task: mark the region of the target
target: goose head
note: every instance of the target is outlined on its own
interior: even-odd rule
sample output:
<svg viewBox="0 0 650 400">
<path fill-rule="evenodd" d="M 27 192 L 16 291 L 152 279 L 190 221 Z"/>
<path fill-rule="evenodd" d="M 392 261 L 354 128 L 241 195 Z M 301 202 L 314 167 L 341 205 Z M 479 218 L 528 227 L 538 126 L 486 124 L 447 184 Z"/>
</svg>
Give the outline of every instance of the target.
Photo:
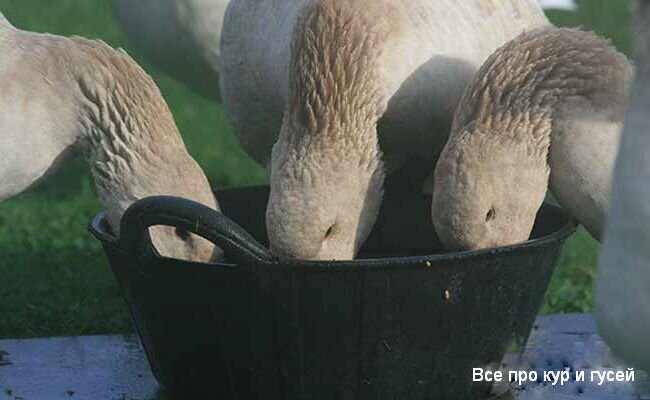
<svg viewBox="0 0 650 400">
<path fill-rule="evenodd" d="M 378 149 L 372 145 L 360 151 L 350 148 L 356 146 L 346 141 L 330 141 L 326 137 L 313 139 L 306 135 L 296 133 L 305 128 L 297 126 L 294 122 L 287 122 L 283 128 L 280 138 L 273 148 L 270 198 L 267 209 L 267 226 L 272 252 L 293 258 L 329 260 L 338 259 L 353 259 L 370 232 L 377 216 L 382 198 L 384 174 Z"/>
<path fill-rule="evenodd" d="M 110 138 L 105 138 L 88 150 L 95 187 L 100 201 L 106 211 L 106 219 L 113 232 L 119 236 L 122 216 L 132 204 L 143 198 L 162 195 L 178 197 L 195 201 L 216 210 L 220 209 L 207 179 L 201 168 L 185 149 L 174 145 L 175 139 L 151 138 L 160 142 L 151 142 L 141 137 L 142 142 L 132 142 L 130 147 L 115 148 L 114 152 L 107 151 L 113 144 Z M 209 241 L 182 229 L 170 226 L 157 225 L 149 228 L 149 235 L 157 253 L 165 257 L 200 262 L 207 262 L 215 260 L 222 254 L 221 250 Z M 132 115 L 144 122 L 143 109 L 131 108 Z M 153 104 L 160 100 L 157 96 L 150 98 Z M 148 147 L 157 153 L 145 151 L 141 145 Z M 160 113 L 163 121 L 168 114 Z"/>
<path fill-rule="evenodd" d="M 156 195 L 169 195 L 189 199 L 207 206 L 215 210 L 220 210 L 210 185 L 201 168 L 192 158 L 188 156 L 175 162 L 174 168 L 164 167 L 157 168 L 158 173 L 148 178 L 146 182 L 136 184 L 140 192 L 138 199 Z M 222 255 L 222 251 L 211 242 L 199 236 L 177 227 L 158 225 L 149 228 L 150 238 L 158 253 L 165 257 L 198 262 L 208 262 L 216 260 Z M 117 211 L 117 218 L 121 218 L 122 213 L 121 208 L 113 199 L 100 195 L 100 200 L 109 207 L 106 212 L 110 216 Z"/>
<path fill-rule="evenodd" d="M 291 44 L 288 103 L 284 115 L 279 137 L 273 148 L 270 165 L 271 173 L 270 182 L 271 188 L 266 217 L 271 250 L 281 255 L 304 259 L 352 259 L 369 234 L 377 217 L 383 194 L 384 168 L 378 142 L 376 125 L 387 104 L 380 85 L 376 65 L 380 52 L 378 44 L 385 33 L 382 28 L 365 20 L 364 11 L 356 4 L 326 0 L 314 2 L 305 8 L 298 19 Z"/>
<path fill-rule="evenodd" d="M 432 219 L 441 243 L 449 250 L 472 250 L 498 246 L 504 243 L 517 243 L 527 239 L 532 229 L 537 211 L 545 196 L 549 174 L 544 155 L 533 151 L 526 144 L 506 135 L 499 135 L 497 139 L 487 131 L 489 127 L 481 128 L 471 125 L 466 127 L 449 142 L 441 154 L 435 170 L 432 209 Z"/>
</svg>

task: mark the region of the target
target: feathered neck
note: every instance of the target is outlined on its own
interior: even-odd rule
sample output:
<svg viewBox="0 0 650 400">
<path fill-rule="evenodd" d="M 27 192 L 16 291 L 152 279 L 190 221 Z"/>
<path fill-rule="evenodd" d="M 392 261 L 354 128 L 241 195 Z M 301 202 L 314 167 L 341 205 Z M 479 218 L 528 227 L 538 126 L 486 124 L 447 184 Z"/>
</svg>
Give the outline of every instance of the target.
<svg viewBox="0 0 650 400">
<path fill-rule="evenodd" d="M 59 129 L 50 140 L 68 143 L 86 155 L 100 200 L 107 211 L 109 221 L 114 229 L 118 229 L 121 216 L 128 206 L 138 199 L 155 194 L 183 195 L 187 197 L 202 193 L 204 187 L 208 187 L 205 177 L 187 151 L 174 122 L 173 117 L 155 83 L 125 52 L 111 48 L 103 42 L 76 37 L 71 38 L 27 32 L 12 28 L 3 34 L 2 40 L 10 41 L 22 63 L 28 64 L 46 85 L 52 88 L 52 95 L 59 97 L 50 105 L 47 118 L 59 121 Z M 196 199 L 214 207 L 214 199 Z M 28 83 L 24 83 L 25 90 L 31 90 Z M 192 182 L 180 181 L 184 176 Z"/>
<path fill-rule="evenodd" d="M 289 78 L 289 99 L 285 121 L 302 128 L 291 130 L 297 134 L 305 134 L 313 138 L 326 137 L 330 140 L 368 140 L 367 134 L 374 134 L 377 121 L 386 109 L 388 98 L 381 85 L 379 62 L 382 52 L 381 44 L 395 27 L 376 22 L 384 17 L 369 15 L 360 2 L 342 2 L 331 0 L 317 0 L 307 5 L 299 15 L 292 39 Z M 345 132 L 359 132 L 356 138 L 346 137 Z"/>
<path fill-rule="evenodd" d="M 198 178 L 204 180 L 202 173 L 195 174 L 198 167 L 187 151 L 169 109 L 153 80 L 123 51 L 116 51 L 102 43 L 74 38 L 80 60 L 75 63 L 76 68 L 75 75 L 81 95 L 78 99 L 82 137 L 80 142 L 86 153 L 99 197 L 109 213 L 109 220 L 118 220 L 129 205 L 141 198 L 155 194 L 188 195 L 176 188 L 191 186 L 190 182 L 179 180 Z M 216 208 L 213 199 L 206 198 L 201 201 Z"/>
<path fill-rule="evenodd" d="M 523 34 L 496 51 L 484 64 L 476 75 L 480 80 L 475 81 L 466 92 L 458 106 L 452 130 L 459 130 L 471 121 L 487 130 L 509 135 L 549 134 L 553 119 L 567 100 L 579 97 L 585 99 L 597 108 L 618 107 L 617 114 L 623 115 L 627 86 L 631 73 L 631 66 L 627 59 L 613 48 L 609 42 L 591 33 L 573 29 L 543 28 Z M 529 129 L 520 129 L 523 125 Z"/>
</svg>

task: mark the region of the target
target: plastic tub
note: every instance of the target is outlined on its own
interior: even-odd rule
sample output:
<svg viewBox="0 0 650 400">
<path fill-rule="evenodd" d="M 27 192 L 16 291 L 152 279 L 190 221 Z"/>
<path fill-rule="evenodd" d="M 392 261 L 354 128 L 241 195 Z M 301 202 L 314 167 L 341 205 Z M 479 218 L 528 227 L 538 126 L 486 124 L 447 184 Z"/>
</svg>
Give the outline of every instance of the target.
<svg viewBox="0 0 650 400">
<path fill-rule="evenodd" d="M 517 245 L 473 252 L 442 253 L 429 218 L 430 197 L 422 195 L 394 198 L 386 197 L 376 226 L 358 260 L 342 262 L 313 262 L 273 257 L 265 246 L 264 214 L 268 193 L 266 186 L 219 191 L 217 195 L 226 217 L 195 202 L 171 197 L 144 198 L 128 210 L 122 221 L 122 238 L 113 237 L 100 213 L 91 223 L 91 231 L 102 243 L 121 288 L 155 376 L 163 386 L 185 398 L 218 399 L 373 399 L 476 399 L 489 390 L 489 386 L 472 382 L 472 368 L 498 364 L 513 341 L 523 344 L 531 330 L 565 239 L 575 231 L 575 223 L 556 207 L 545 204 L 539 212 L 532 240 Z M 151 243 L 146 228 L 153 225 L 178 226 L 205 237 L 223 248 L 230 262 L 201 264 L 159 257 Z"/>
</svg>

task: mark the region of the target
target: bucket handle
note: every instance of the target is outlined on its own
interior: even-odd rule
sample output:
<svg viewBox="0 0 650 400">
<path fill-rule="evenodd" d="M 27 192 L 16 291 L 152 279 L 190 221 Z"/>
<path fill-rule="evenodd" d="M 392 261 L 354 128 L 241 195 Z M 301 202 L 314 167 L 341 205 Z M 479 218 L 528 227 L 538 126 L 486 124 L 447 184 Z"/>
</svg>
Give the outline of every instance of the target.
<svg viewBox="0 0 650 400">
<path fill-rule="evenodd" d="M 157 225 L 177 227 L 200 236 L 211 242 L 224 251 L 229 258 L 241 265 L 246 265 L 272 262 L 274 258 L 272 254 L 239 225 L 218 211 L 192 200 L 171 196 L 153 196 L 139 200 L 130 206 L 124 214 L 121 223 L 120 241 L 122 245 L 140 252 L 145 251 L 152 256 L 154 247 L 147 228 Z"/>
</svg>

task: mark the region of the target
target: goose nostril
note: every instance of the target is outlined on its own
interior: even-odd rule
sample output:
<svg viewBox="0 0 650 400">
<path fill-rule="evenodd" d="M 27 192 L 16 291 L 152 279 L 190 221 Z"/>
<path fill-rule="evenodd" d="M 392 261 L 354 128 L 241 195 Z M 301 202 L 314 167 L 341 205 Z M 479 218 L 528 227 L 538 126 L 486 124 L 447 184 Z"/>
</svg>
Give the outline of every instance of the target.
<svg viewBox="0 0 650 400">
<path fill-rule="evenodd" d="M 486 216 L 486 222 L 488 222 L 494 219 L 495 217 L 495 209 L 493 208 L 491 208 L 488 212 Z"/>
<path fill-rule="evenodd" d="M 334 225 L 333 225 L 329 227 L 325 234 L 325 239 L 326 239 L 330 238 L 334 230 Z"/>
</svg>

